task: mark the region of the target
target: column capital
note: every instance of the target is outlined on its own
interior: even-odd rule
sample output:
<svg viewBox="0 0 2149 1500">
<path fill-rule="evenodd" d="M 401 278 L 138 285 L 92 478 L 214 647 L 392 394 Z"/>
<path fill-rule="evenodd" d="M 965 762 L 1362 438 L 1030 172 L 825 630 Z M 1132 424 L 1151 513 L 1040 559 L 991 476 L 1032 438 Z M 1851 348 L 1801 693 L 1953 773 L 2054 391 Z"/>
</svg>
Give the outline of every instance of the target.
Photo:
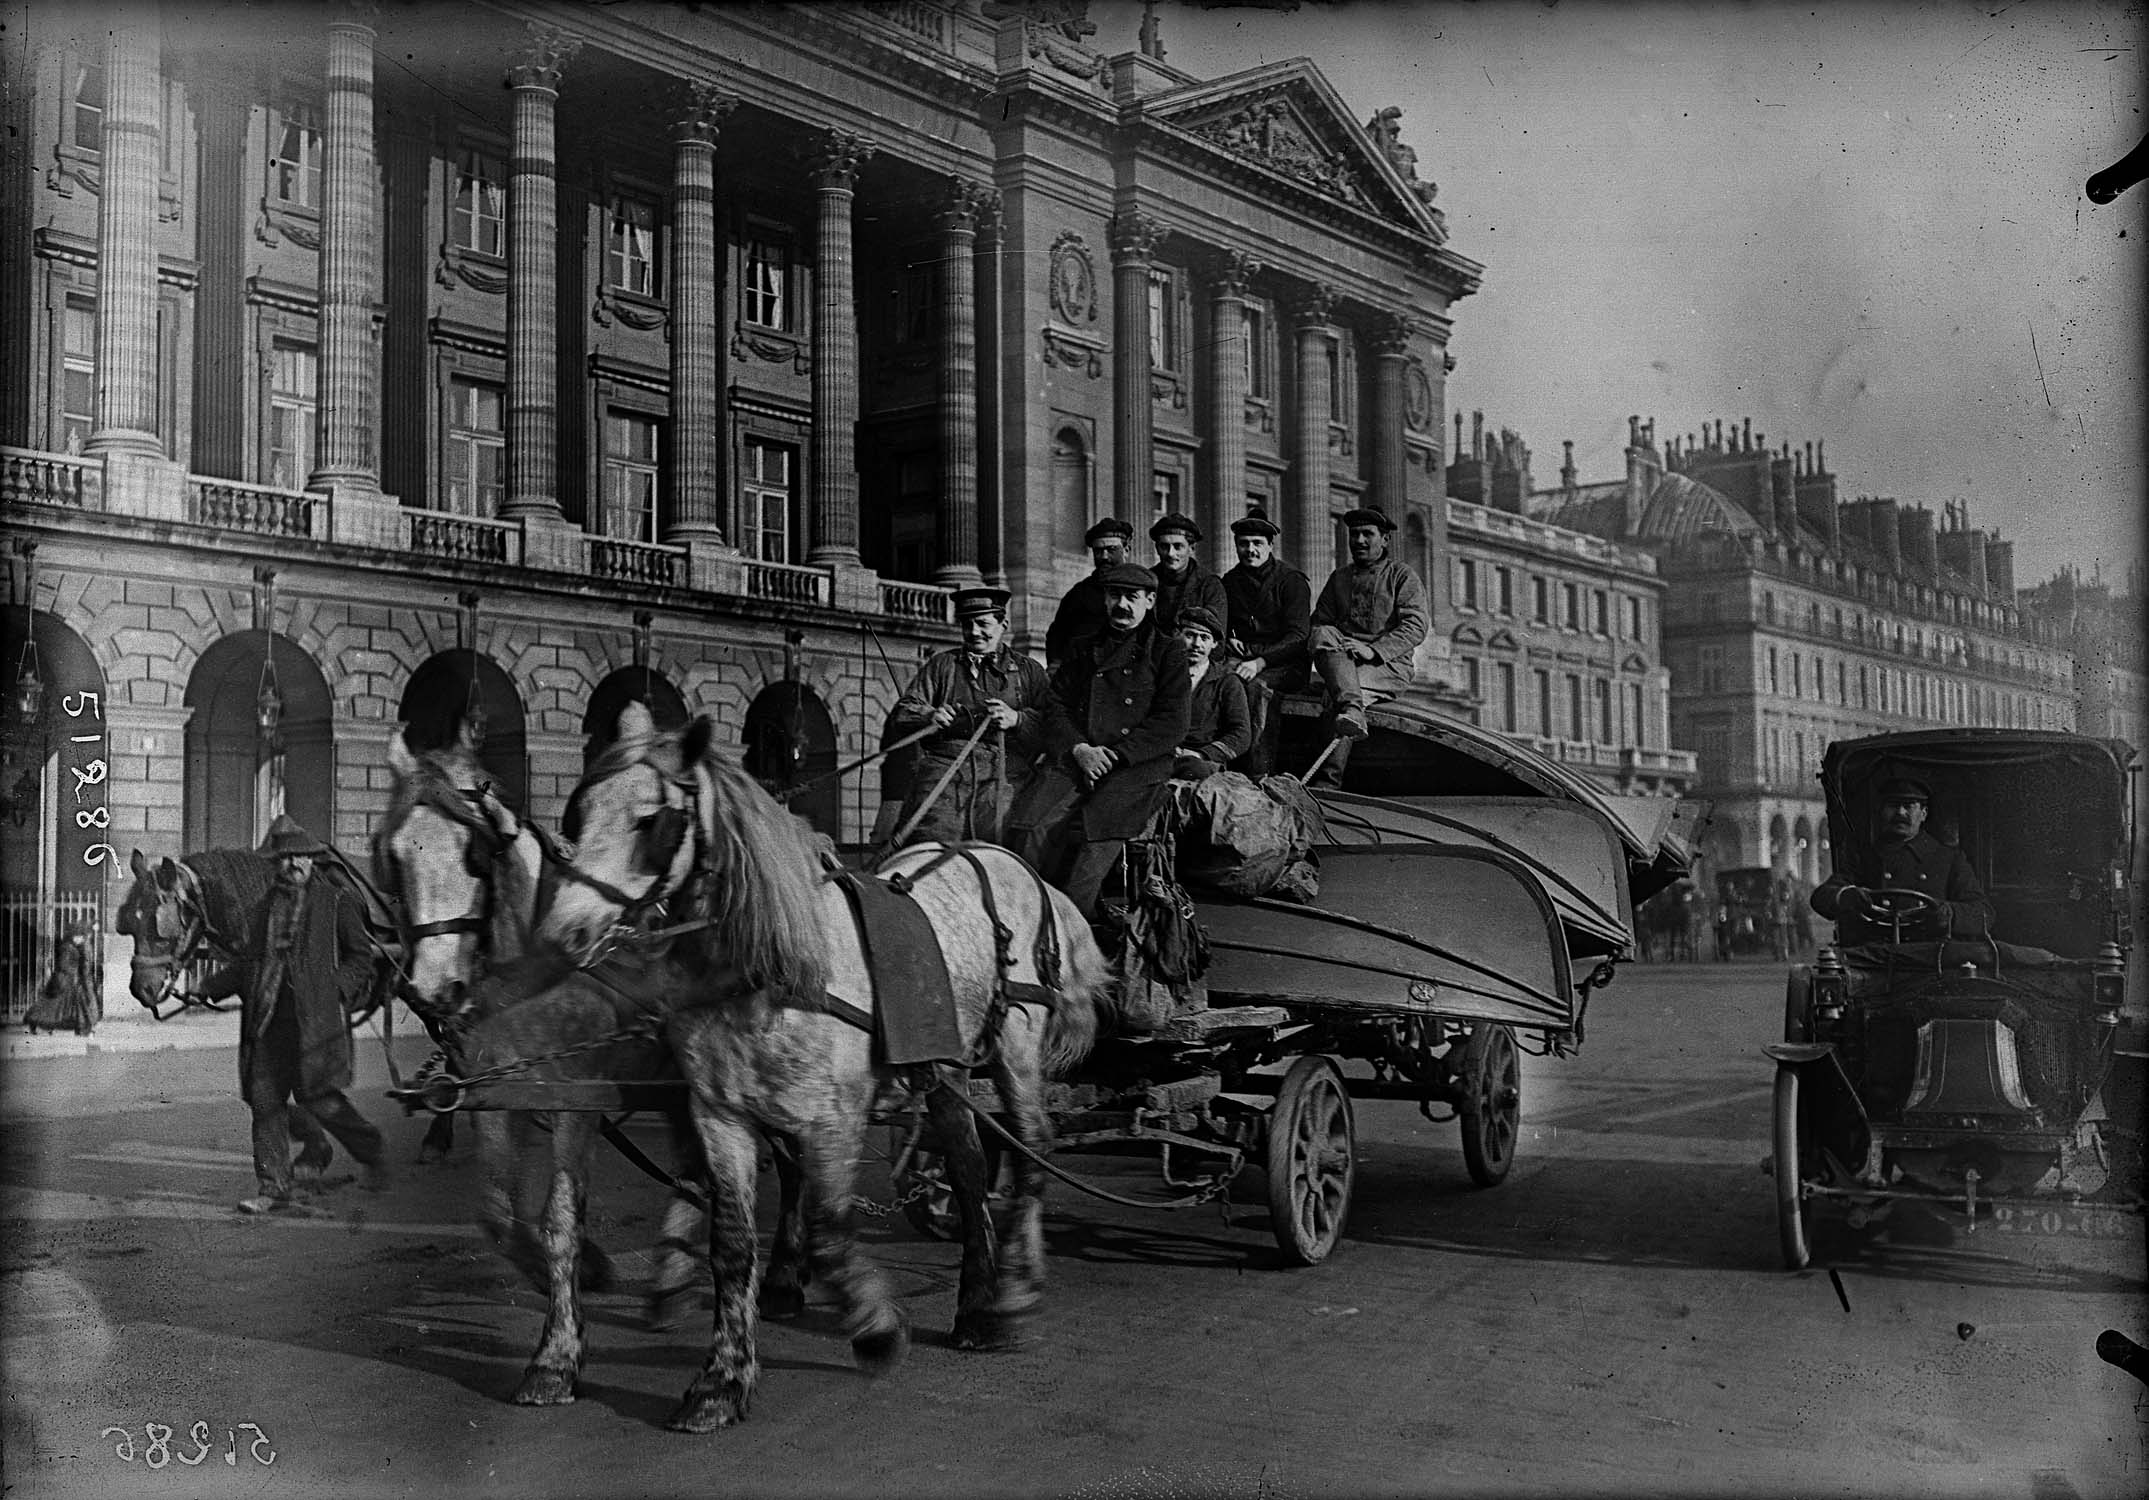
<svg viewBox="0 0 2149 1500">
<path fill-rule="evenodd" d="M 1108 237 L 1114 264 L 1144 264 L 1152 258 L 1158 246 L 1170 232 L 1160 221 L 1139 212 L 1130 210 L 1115 215 L 1109 224 Z"/>
<path fill-rule="evenodd" d="M 1367 332 L 1376 354 L 1382 357 L 1401 357 L 1410 354 L 1412 341 L 1420 331 L 1415 321 L 1405 313 L 1389 311 L 1377 314 L 1370 322 Z"/>
<path fill-rule="evenodd" d="M 556 91 L 563 68 L 583 47 L 584 41 L 560 28 L 533 21 L 526 24 L 527 41 L 525 60 L 509 68 L 504 80 L 511 89 L 535 88 Z"/>
<path fill-rule="evenodd" d="M 1264 263 L 1244 251 L 1226 250 L 1216 257 L 1212 269 L 1214 295 L 1219 298 L 1238 299 L 1244 297 L 1252 280 L 1261 274 L 1265 267 Z"/>
<path fill-rule="evenodd" d="M 944 232 L 968 230 L 975 232 L 980 221 L 989 213 L 996 219 L 1000 194 L 988 184 L 965 178 L 950 178 L 946 184 L 936 216 L 938 225 Z"/>
<path fill-rule="evenodd" d="M 821 132 L 801 149 L 815 187 L 822 190 L 851 188 L 860 167 L 876 153 L 877 146 L 860 133 L 832 128 Z"/>
<path fill-rule="evenodd" d="M 1316 283 L 1309 286 L 1293 299 L 1290 310 L 1294 322 L 1302 329 L 1327 327 L 1333 323 L 1335 311 L 1340 301 L 1340 291 L 1331 285 Z"/>
<path fill-rule="evenodd" d="M 327 25 L 332 29 L 347 27 L 371 30 L 376 29 L 381 10 L 380 0 L 333 0 Z"/>
<path fill-rule="evenodd" d="M 699 144 L 713 147 L 717 142 L 722 123 L 741 103 L 738 97 L 721 91 L 716 85 L 701 81 L 692 81 L 687 84 L 677 105 L 678 112 L 671 128 L 673 142 L 680 145 Z"/>
</svg>

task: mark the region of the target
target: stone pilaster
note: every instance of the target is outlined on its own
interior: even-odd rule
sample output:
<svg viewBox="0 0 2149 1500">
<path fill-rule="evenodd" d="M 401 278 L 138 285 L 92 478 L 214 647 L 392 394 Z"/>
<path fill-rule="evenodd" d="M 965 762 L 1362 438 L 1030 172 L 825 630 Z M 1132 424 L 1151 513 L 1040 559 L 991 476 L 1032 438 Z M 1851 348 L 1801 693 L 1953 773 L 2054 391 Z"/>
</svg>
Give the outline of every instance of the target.
<svg viewBox="0 0 2149 1500">
<path fill-rule="evenodd" d="M 859 409 L 857 329 L 854 284 L 852 213 L 857 170 L 876 150 L 864 137 L 847 131 L 825 131 L 808 154 L 808 168 L 818 200 L 815 277 L 815 314 L 812 332 L 812 403 L 816 435 L 811 453 L 811 562 L 847 568 L 859 566 L 859 529 L 856 430 Z"/>
<path fill-rule="evenodd" d="M 582 42 L 551 27 L 530 23 L 528 60 L 510 69 L 505 80 L 513 92 L 511 157 L 508 188 L 509 285 L 508 290 L 507 484 L 503 515 L 544 529 L 566 526 L 558 498 L 558 317 L 556 108 L 561 67 L 579 51 Z"/>
<path fill-rule="evenodd" d="M 1328 557 L 1331 471 L 1329 445 L 1332 415 L 1329 358 L 1337 293 L 1332 287 L 1315 285 L 1293 305 L 1298 372 L 1293 481 L 1286 515 L 1276 519 L 1283 531 L 1278 550 L 1309 571 Z"/>
<path fill-rule="evenodd" d="M 90 455 L 135 455 L 160 459 L 165 451 L 156 430 L 157 364 L 157 253 L 154 241 L 162 136 L 161 21 L 156 8 L 129 5 L 113 12 L 105 51 L 106 89 L 98 220 L 98 293 L 95 317 L 96 395 L 94 428 L 85 448 Z"/>
<path fill-rule="evenodd" d="M 319 390 L 316 411 L 316 467 L 307 487 L 339 492 L 379 490 L 380 361 L 374 323 L 381 240 L 377 221 L 371 5 L 345 5 L 329 21 L 319 284 Z"/>
<path fill-rule="evenodd" d="M 720 275 L 715 207 L 715 154 L 721 123 L 739 103 L 705 83 L 693 83 L 683 115 L 673 124 L 674 157 L 671 309 L 671 444 L 673 516 L 665 539 L 691 547 L 722 547 L 725 542 L 725 485 L 718 328 Z"/>
<path fill-rule="evenodd" d="M 1149 275 L 1155 250 L 1167 231 L 1157 221 L 1132 210 L 1116 215 L 1109 228 L 1113 264 L 1114 320 L 1113 380 L 1114 384 L 1113 501 L 1114 513 L 1144 529 L 1152 510 L 1153 424 L 1148 291 Z"/>
<path fill-rule="evenodd" d="M 987 581 L 1005 586 L 1004 525 L 1004 466 L 1008 443 L 1001 429 L 1001 301 L 999 280 L 1004 224 L 997 193 L 981 207 L 974 247 L 974 283 L 976 290 L 978 347 L 977 430 L 985 436 L 978 453 L 979 563 Z"/>
<path fill-rule="evenodd" d="M 1245 408 L 1248 391 L 1248 363 L 1253 354 L 1245 344 L 1244 301 L 1250 281 L 1261 272 L 1261 264 L 1240 251 L 1226 252 L 1215 266 L 1211 301 L 1212 323 L 1210 372 L 1211 420 L 1210 481 L 1201 514 L 1196 518 L 1210 547 L 1212 563 L 1226 567 L 1232 550 L 1228 524 L 1243 512 L 1246 471 Z"/>
<path fill-rule="evenodd" d="M 984 184 L 958 179 L 950 182 L 936 221 L 941 234 L 941 361 L 939 387 L 941 471 L 941 496 L 938 514 L 936 583 L 958 587 L 981 582 L 979 564 L 977 358 L 975 241 L 979 213 L 996 194 Z"/>
<path fill-rule="evenodd" d="M 1378 316 L 1369 332 L 1376 358 L 1373 419 L 1372 501 L 1400 525 L 1408 494 L 1407 477 L 1405 381 L 1414 326 L 1405 315 L 1391 313 Z"/>
</svg>

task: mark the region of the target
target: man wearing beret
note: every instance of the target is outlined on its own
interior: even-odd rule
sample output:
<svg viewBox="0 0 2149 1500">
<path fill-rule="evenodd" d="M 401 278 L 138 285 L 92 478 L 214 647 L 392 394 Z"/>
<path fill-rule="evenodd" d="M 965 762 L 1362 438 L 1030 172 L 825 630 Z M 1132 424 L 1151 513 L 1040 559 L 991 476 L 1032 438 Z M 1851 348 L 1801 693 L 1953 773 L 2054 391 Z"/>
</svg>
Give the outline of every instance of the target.
<svg viewBox="0 0 2149 1500">
<path fill-rule="evenodd" d="M 1343 740 L 1323 767 L 1320 782 L 1339 787 L 1350 742 L 1367 736 L 1366 712 L 1374 703 L 1400 695 L 1412 682 L 1412 655 L 1430 630 L 1424 587 L 1406 565 L 1389 556 L 1387 538 L 1396 525 L 1378 509 L 1359 508 L 1343 516 L 1351 560 L 1333 572 L 1314 607 L 1309 645 L 1315 666 L 1328 690 L 1337 738 Z"/>
<path fill-rule="evenodd" d="M 1932 794 L 1924 782 L 1911 777 L 1896 777 L 1883 782 L 1875 818 L 1876 842 L 1867 849 L 1845 851 L 1849 857 L 1809 898 L 1813 911 L 1836 922 L 1838 941 L 1846 945 L 1894 940 L 1895 924 L 1888 918 L 1886 901 L 1876 901 L 1873 892 L 1884 889 L 1918 891 L 1937 900 L 1939 906 L 1909 914 L 1901 925 L 1904 938 L 1982 937 L 1989 934 L 1994 913 L 1964 854 L 1923 831 Z"/>
<path fill-rule="evenodd" d="M 1221 621 L 1228 619 L 1228 601 L 1220 578 L 1202 566 L 1194 550 L 1203 537 L 1198 525 L 1183 515 L 1174 512 L 1157 519 L 1149 533 L 1156 552 L 1157 599 L 1155 617 L 1158 630 L 1176 634 L 1181 609 L 1192 607 L 1206 608 Z"/>
<path fill-rule="evenodd" d="M 1009 821 L 1027 832 L 1022 852 L 1039 873 L 1062 889 L 1088 917 L 1130 838 L 1142 833 L 1170 778 L 1176 750 L 1187 732 L 1191 687 L 1184 646 L 1176 635 L 1160 631 L 1152 618 L 1157 581 L 1149 569 L 1124 563 L 1102 574 L 1107 613 L 1104 631 L 1078 644 L 1053 675 L 1052 687 L 1061 708 L 1046 728 L 1052 760 Z"/>
<path fill-rule="evenodd" d="M 935 731 L 919 744 L 903 824 L 926 808 L 909 834 L 909 840 L 1002 842 L 1006 811 L 1027 781 L 1031 764 L 1044 745 L 1046 717 L 1057 707 L 1044 666 L 1005 646 L 1007 590 L 975 586 L 956 591 L 953 603 L 963 643 L 929 657 L 891 711 L 888 730 L 902 737 L 928 727 Z M 925 802 L 960 756 L 960 769 L 928 807 Z M 982 722 L 990 727 L 965 758 L 964 748 Z"/>
<path fill-rule="evenodd" d="M 1258 777 L 1272 770 L 1279 716 L 1271 711 L 1275 696 L 1301 688 L 1307 681 L 1312 600 L 1310 582 L 1302 572 L 1283 563 L 1275 554 L 1278 526 L 1258 511 L 1235 521 L 1231 526 L 1238 562 L 1222 578 L 1229 608 L 1227 646 L 1232 670 L 1245 687 L 1252 739 L 1243 764 L 1247 775 Z"/>
<path fill-rule="evenodd" d="M 1105 602 L 1102 574 L 1127 562 L 1134 532 L 1131 523 L 1116 517 L 1108 517 L 1095 523 L 1085 535 L 1085 544 L 1092 554 L 1093 573 L 1075 584 L 1063 598 L 1047 631 L 1045 644 L 1048 667 L 1056 668 L 1066 659 L 1076 642 L 1098 634 L 1105 625 Z"/>
<path fill-rule="evenodd" d="M 1215 654 L 1224 630 L 1221 622 L 1210 610 L 1196 605 L 1180 610 L 1179 633 L 1186 650 L 1189 680 L 1192 684 L 1188 730 L 1175 753 L 1174 777 L 1181 779 L 1200 780 L 1228 767 L 1246 751 L 1252 735 L 1244 685 L 1227 662 Z"/>
</svg>

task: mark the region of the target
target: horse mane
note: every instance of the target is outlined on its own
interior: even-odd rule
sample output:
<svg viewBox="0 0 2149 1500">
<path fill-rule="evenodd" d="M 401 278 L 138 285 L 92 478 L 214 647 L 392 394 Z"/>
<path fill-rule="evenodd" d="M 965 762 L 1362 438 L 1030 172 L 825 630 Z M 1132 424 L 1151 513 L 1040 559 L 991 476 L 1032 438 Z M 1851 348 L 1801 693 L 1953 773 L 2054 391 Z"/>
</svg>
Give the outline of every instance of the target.
<svg viewBox="0 0 2149 1500">
<path fill-rule="evenodd" d="M 704 883 L 700 912 L 709 920 L 703 950 L 714 963 L 733 969 L 753 988 L 771 988 L 787 999 L 817 997 L 827 984 L 826 938 L 820 913 L 823 839 L 768 792 L 736 760 L 710 745 L 693 766 L 686 765 L 682 749 L 686 731 L 674 731 L 638 747 L 609 746 L 585 780 L 594 781 L 644 759 L 672 780 L 705 777 L 701 804 Z"/>
<path fill-rule="evenodd" d="M 251 850 L 221 849 L 186 855 L 180 861 L 198 877 L 204 916 L 212 931 L 240 945 L 250 940 L 253 918 L 265 903 L 276 879 L 272 860 Z"/>
</svg>

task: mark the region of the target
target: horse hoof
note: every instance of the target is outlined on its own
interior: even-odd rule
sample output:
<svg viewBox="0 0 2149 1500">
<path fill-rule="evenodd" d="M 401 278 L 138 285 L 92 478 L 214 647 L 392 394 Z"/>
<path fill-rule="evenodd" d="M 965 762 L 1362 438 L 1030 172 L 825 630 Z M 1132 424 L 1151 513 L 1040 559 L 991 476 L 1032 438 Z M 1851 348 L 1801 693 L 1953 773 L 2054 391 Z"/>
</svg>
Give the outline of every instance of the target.
<svg viewBox="0 0 2149 1500">
<path fill-rule="evenodd" d="M 514 1404 L 537 1406 L 559 1406 L 575 1402 L 575 1376 L 572 1371 L 541 1367 L 531 1367 L 513 1396 Z"/>
<path fill-rule="evenodd" d="M 609 1254 L 593 1241 L 584 1241 L 582 1245 L 578 1281 L 582 1291 L 592 1293 L 605 1293 L 613 1289 L 616 1279 L 614 1268 Z"/>
<path fill-rule="evenodd" d="M 762 1317 L 776 1319 L 789 1319 L 801 1315 L 805 1308 L 804 1290 L 800 1287 L 764 1285 L 759 1294 L 758 1305 Z"/>
<path fill-rule="evenodd" d="M 695 1287 L 682 1286 L 653 1293 L 648 1298 L 645 1313 L 645 1325 L 652 1330 L 665 1330 L 675 1326 L 695 1310 L 698 1300 Z"/>
<path fill-rule="evenodd" d="M 892 1372 L 905 1360 L 909 1345 L 909 1330 L 906 1322 L 899 1316 L 892 1327 L 860 1334 L 852 1340 L 854 1360 L 861 1372 L 876 1378 Z"/>
<path fill-rule="evenodd" d="M 746 1400 L 743 1396 L 727 1398 L 720 1397 L 713 1392 L 690 1390 L 664 1424 L 667 1429 L 681 1433 L 700 1434 L 716 1431 L 743 1421 L 746 1414 Z"/>
</svg>

